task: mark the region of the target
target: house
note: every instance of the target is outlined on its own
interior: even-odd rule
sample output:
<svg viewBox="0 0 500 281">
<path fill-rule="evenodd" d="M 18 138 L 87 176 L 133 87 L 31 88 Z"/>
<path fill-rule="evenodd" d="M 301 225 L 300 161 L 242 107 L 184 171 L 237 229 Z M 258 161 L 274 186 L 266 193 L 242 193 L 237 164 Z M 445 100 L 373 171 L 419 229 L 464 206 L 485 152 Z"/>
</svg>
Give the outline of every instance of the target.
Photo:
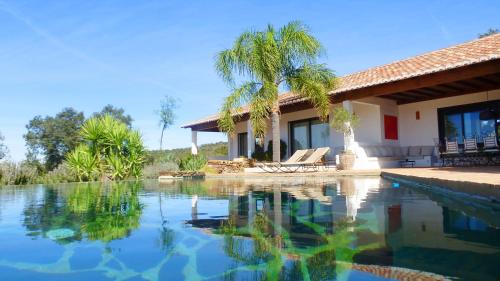
<svg viewBox="0 0 500 281">
<path fill-rule="evenodd" d="M 342 106 L 359 116 L 360 124 L 354 131 L 356 159 L 355 169 L 368 169 L 397 166 L 400 160 L 409 157 L 416 159 L 417 166 L 430 166 L 437 162 L 437 145 L 445 139 L 456 139 L 462 146 L 464 137 L 477 136 L 479 144 L 484 136 L 493 135 L 500 141 L 500 116 L 485 121 L 480 119 L 480 113 L 489 110 L 500 112 L 500 33 L 490 36 L 416 56 L 340 77 L 338 87 L 329 94 L 332 106 Z M 287 158 L 297 149 L 327 146 L 331 147 L 331 159 L 344 148 L 344 136 L 330 128 L 328 123 L 320 121 L 310 102 L 291 93 L 284 93 L 279 96 L 281 138 L 287 145 Z M 237 119 L 236 134 L 228 137 L 229 146 L 228 153 L 229 160 L 242 155 L 250 157 L 255 149 L 255 138 L 253 137 L 247 108 L 243 107 Z M 218 115 L 214 115 L 183 125 L 192 131 L 193 153 L 197 152 L 197 132 L 218 132 Z M 268 120 L 268 130 L 264 142 L 266 146 L 271 137 L 271 124 Z"/>
</svg>

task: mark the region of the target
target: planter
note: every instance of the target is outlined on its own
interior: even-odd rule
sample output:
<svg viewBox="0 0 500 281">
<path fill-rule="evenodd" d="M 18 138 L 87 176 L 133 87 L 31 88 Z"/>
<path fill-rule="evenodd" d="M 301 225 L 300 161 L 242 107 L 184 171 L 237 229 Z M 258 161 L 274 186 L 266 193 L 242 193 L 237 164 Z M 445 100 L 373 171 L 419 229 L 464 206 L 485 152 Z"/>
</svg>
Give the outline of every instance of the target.
<svg viewBox="0 0 500 281">
<path fill-rule="evenodd" d="M 351 152 L 345 152 L 339 155 L 339 170 L 352 170 L 354 166 L 355 160 L 355 154 Z"/>
</svg>

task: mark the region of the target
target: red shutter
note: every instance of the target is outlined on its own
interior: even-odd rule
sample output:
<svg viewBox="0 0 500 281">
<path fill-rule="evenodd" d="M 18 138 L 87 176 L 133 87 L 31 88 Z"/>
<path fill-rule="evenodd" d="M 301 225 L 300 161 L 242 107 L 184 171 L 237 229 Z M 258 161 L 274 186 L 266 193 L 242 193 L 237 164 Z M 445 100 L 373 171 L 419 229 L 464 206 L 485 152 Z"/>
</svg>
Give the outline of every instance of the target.
<svg viewBox="0 0 500 281">
<path fill-rule="evenodd" d="M 394 140 L 398 140 L 398 123 L 397 116 L 384 115 L 384 121 L 385 135 L 385 139 Z"/>
</svg>

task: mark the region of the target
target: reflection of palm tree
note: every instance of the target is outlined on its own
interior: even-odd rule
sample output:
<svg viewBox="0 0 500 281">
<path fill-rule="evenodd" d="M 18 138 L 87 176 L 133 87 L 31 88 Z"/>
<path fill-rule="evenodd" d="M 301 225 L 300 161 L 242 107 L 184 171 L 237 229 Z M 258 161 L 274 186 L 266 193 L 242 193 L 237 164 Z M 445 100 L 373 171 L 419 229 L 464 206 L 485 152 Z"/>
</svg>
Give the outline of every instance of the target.
<svg viewBox="0 0 500 281">
<path fill-rule="evenodd" d="M 225 244 L 224 249 L 227 255 L 247 266 L 265 263 L 265 274 L 260 277 L 267 280 L 295 280 L 295 277 L 301 277 L 305 280 L 320 280 L 333 279 L 345 270 L 350 269 L 355 255 L 365 250 L 375 248 L 375 244 L 353 246 L 356 241 L 356 234 L 351 230 L 357 226 L 348 220 L 335 222 L 335 233 L 329 234 L 326 227 L 315 223 L 307 216 L 298 216 L 297 212 L 304 201 L 299 201 L 292 205 L 292 213 L 300 223 L 309 228 L 321 238 L 321 244 L 304 248 L 298 248 L 293 243 L 289 232 L 280 225 L 276 224 L 261 211 L 256 215 L 252 226 L 238 229 L 232 219 L 219 231 L 225 235 L 224 240 Z M 254 244 L 250 246 L 242 240 L 241 236 L 251 236 Z M 276 242 L 283 242 L 283 248 Z M 284 263 L 284 257 L 289 262 Z M 272 235 L 280 232 L 279 236 Z"/>
</svg>

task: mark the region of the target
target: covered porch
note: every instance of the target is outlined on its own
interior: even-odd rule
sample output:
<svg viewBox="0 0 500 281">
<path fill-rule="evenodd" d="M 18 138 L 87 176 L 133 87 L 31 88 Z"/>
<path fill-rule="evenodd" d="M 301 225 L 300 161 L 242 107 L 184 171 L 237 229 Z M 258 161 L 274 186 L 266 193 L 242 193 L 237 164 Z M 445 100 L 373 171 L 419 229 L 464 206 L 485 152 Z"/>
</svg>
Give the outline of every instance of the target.
<svg viewBox="0 0 500 281">
<path fill-rule="evenodd" d="M 345 136 L 333 130 L 329 125 L 330 120 L 320 121 L 310 102 L 291 93 L 282 94 L 279 101 L 281 114 L 279 124 L 281 139 L 286 146 L 282 159 L 287 159 L 298 149 L 324 147 L 330 147 L 329 159 L 333 160 L 343 149 L 348 140 L 356 154 L 355 170 L 365 170 L 398 167 L 406 160 L 413 161 L 411 166 L 426 167 L 440 165 L 440 152 L 445 139 L 458 141 L 458 146 L 463 147 L 464 138 L 475 137 L 480 148 L 485 136 L 494 136 L 496 144 L 500 143 L 500 59 L 500 35 L 493 35 L 488 37 L 348 75 L 340 78 L 338 87 L 330 93 L 331 108 L 341 106 L 360 117 L 360 126 L 354 129 L 353 139 L 346 140 Z M 257 148 L 258 143 L 252 133 L 248 110 L 243 106 L 241 115 L 235 116 L 236 123 L 236 133 L 228 138 L 228 159 L 243 157 L 251 158 Z M 193 153 L 197 152 L 197 132 L 219 132 L 217 125 L 218 116 L 214 115 L 184 126 L 191 129 Z M 271 137 L 271 123 L 268 119 L 268 132 L 264 137 L 262 149 L 266 150 Z M 486 119 L 480 117 L 485 110 L 495 113 Z"/>
</svg>

